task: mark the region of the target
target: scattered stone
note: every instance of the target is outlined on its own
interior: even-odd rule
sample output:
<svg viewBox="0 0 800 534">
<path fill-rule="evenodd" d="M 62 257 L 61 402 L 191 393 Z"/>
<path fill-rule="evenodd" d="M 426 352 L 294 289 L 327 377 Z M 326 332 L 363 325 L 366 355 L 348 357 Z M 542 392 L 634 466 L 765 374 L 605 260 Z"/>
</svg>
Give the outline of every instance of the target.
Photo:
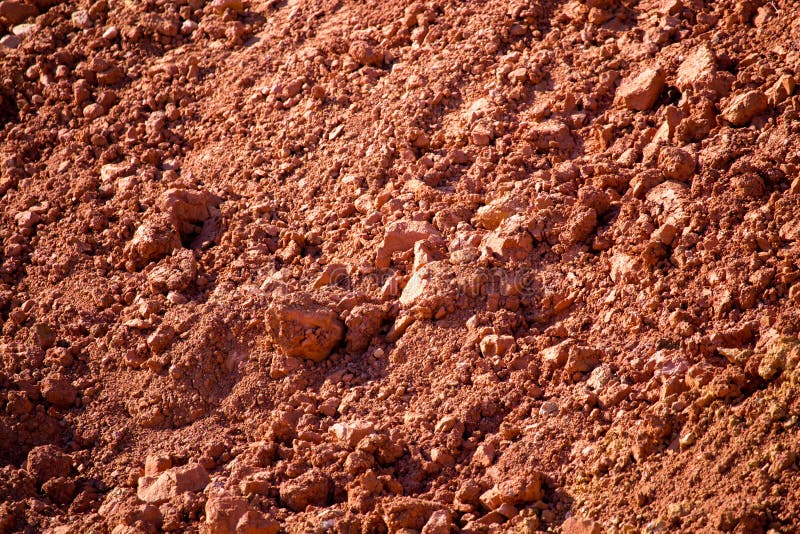
<svg viewBox="0 0 800 534">
<path fill-rule="evenodd" d="M 579 342 L 573 339 L 569 338 L 553 346 L 546 348 L 540 352 L 544 366 L 551 369 L 562 368 L 570 374 L 575 373 L 586 373 L 592 370 L 599 364 L 602 351 Z"/>
<path fill-rule="evenodd" d="M 399 315 L 395 321 L 395 322 L 386 335 L 387 342 L 392 343 L 398 341 L 409 327 L 417 320 L 409 314 L 405 313 Z"/>
<path fill-rule="evenodd" d="M 406 284 L 400 296 L 399 301 L 402 306 L 407 309 L 412 307 L 417 304 L 425 297 L 429 289 L 432 285 L 432 270 L 428 268 L 423 267 L 412 275 Z"/>
<path fill-rule="evenodd" d="M 137 495 L 139 499 L 147 503 L 160 504 L 188 492 L 196 492 L 204 489 L 209 482 L 209 477 L 204 467 L 196 463 L 191 463 L 186 465 L 169 469 L 156 476 L 144 476 L 139 478 L 138 483 Z"/>
<path fill-rule="evenodd" d="M 527 221 L 519 214 L 505 219 L 495 230 L 487 234 L 482 241 L 480 249 L 483 257 L 488 258 L 496 257 L 504 261 L 515 259 L 521 260 L 530 255 L 533 250 L 533 238 L 527 230 Z"/>
<path fill-rule="evenodd" d="M 240 518 L 244 515 L 248 508 L 248 503 L 245 498 L 224 493 L 212 494 L 208 499 L 205 506 L 205 531 L 209 534 L 232 534 L 236 532 L 236 526 Z"/>
<path fill-rule="evenodd" d="M 279 297 L 267 310 L 267 323 L 275 342 L 287 356 L 304 358 L 317 362 L 324 360 L 344 338 L 344 325 L 337 314 L 332 310 L 316 302 L 306 294 L 298 293 L 285 297 Z"/>
<path fill-rule="evenodd" d="M 563 534 L 603 534 L 604 530 L 602 525 L 590 519 L 575 517 L 574 516 L 566 519 L 562 524 L 561 528 Z"/>
<path fill-rule="evenodd" d="M 383 518 L 389 532 L 398 532 L 402 529 L 412 529 L 419 530 L 425 527 L 426 524 L 434 513 L 443 507 L 437 503 L 412 497 L 396 497 L 383 503 Z"/>
<path fill-rule="evenodd" d="M 68 477 L 72 469 L 72 458 L 53 445 L 44 445 L 35 447 L 29 451 L 25 465 L 25 470 L 33 477 L 37 484 L 43 484 L 48 481 L 55 478 Z"/>
<path fill-rule="evenodd" d="M 8 34 L 0 37 L 0 46 L 12 50 L 18 48 L 22 42 L 22 38 L 12 34 Z"/>
<path fill-rule="evenodd" d="M 765 380 L 774 380 L 787 368 L 795 368 L 800 361 L 800 341 L 793 337 L 781 337 L 770 344 L 758 367 L 758 375 Z"/>
<path fill-rule="evenodd" d="M 646 111 L 653 107 L 664 87 L 666 79 L 665 72 L 659 68 L 650 68 L 644 70 L 634 77 L 624 80 L 619 87 L 617 91 L 617 98 L 625 104 L 629 109 L 637 111 Z"/>
<path fill-rule="evenodd" d="M 133 270 L 137 270 L 154 260 L 165 256 L 181 246 L 180 236 L 170 216 L 166 214 L 159 213 L 151 215 L 145 223 L 138 227 L 132 239 L 125 247 L 125 255 Z"/>
<path fill-rule="evenodd" d="M 659 167 L 667 178 L 681 182 L 686 182 L 690 181 L 694 174 L 696 164 L 694 156 L 684 149 L 673 147 L 664 147 L 660 150 L 658 159 Z"/>
<path fill-rule="evenodd" d="M 115 26 L 110 26 L 106 28 L 102 34 L 103 39 L 108 41 L 112 41 L 117 38 L 119 34 L 119 29 Z"/>
<path fill-rule="evenodd" d="M 93 24 L 92 20 L 88 11 L 82 9 L 73 12 L 71 16 L 71 20 L 74 26 L 79 29 L 86 29 L 91 28 Z"/>
<path fill-rule="evenodd" d="M 356 421 L 349 423 L 336 423 L 330 427 L 330 431 L 336 438 L 340 442 L 351 449 L 355 449 L 359 442 L 367 436 L 375 432 L 373 424 L 366 421 Z"/>
<path fill-rule="evenodd" d="M 557 120 L 551 120 L 533 126 L 529 132 L 529 137 L 533 145 L 537 150 L 545 152 L 554 151 L 567 153 L 571 152 L 574 147 L 575 143 L 568 126 L 562 122 Z"/>
<path fill-rule="evenodd" d="M 302 512 L 309 506 L 325 506 L 330 500 L 333 488 L 333 485 L 328 475 L 318 469 L 312 469 L 293 479 L 282 483 L 279 488 L 280 502 L 294 512 Z"/>
<path fill-rule="evenodd" d="M 145 475 L 150 476 L 158 475 L 159 473 L 163 472 L 172 467 L 172 461 L 170 456 L 164 455 L 150 455 L 146 457 L 144 467 L 145 471 Z"/>
<path fill-rule="evenodd" d="M 378 51 L 368 43 L 364 41 L 357 40 L 352 42 L 349 48 L 349 55 L 357 62 L 362 65 L 377 66 L 382 65 L 384 58 L 383 54 Z"/>
<path fill-rule="evenodd" d="M 504 197 L 479 208 L 473 220 L 473 225 L 491 230 L 496 229 L 505 219 L 519 211 L 518 203 L 510 197 Z"/>
<path fill-rule="evenodd" d="M 483 357 L 490 358 L 497 356 L 503 356 L 514 346 L 516 342 L 514 337 L 509 335 L 504 335 L 490 334 L 481 339 L 479 346 Z"/>
<path fill-rule="evenodd" d="M 452 514 L 447 510 L 442 509 L 432 513 L 422 529 L 421 534 L 450 534 L 456 527 L 453 521 Z"/>
<path fill-rule="evenodd" d="M 329 285 L 349 285 L 350 280 L 347 266 L 340 263 L 327 264 L 323 271 L 314 282 L 313 287 L 316 289 Z"/>
<path fill-rule="evenodd" d="M 219 204 L 221 199 L 206 191 L 173 188 L 164 192 L 159 200 L 159 208 L 165 213 L 169 214 L 177 223 L 181 232 L 190 232 L 193 228 L 193 223 L 203 222 L 212 216 L 212 212 Z"/>
<path fill-rule="evenodd" d="M 727 94 L 735 77 L 728 72 L 718 72 L 717 58 L 711 49 L 707 45 L 703 44 L 693 50 L 686 58 L 678 69 L 675 85 L 682 93 L 693 91 L 697 93 L 704 91 L 710 91 L 716 96 L 723 96 Z"/>
<path fill-rule="evenodd" d="M 379 333 L 381 329 L 386 316 L 386 312 L 384 307 L 380 305 L 368 303 L 364 303 L 354 307 L 347 316 L 345 320 L 345 324 L 347 331 L 345 338 L 346 348 L 348 352 L 355 353 L 363 351 L 368 348 L 371 343 Z"/>
<path fill-rule="evenodd" d="M 174 329 L 169 325 L 161 324 L 147 339 L 147 344 L 148 346 L 154 354 L 161 354 L 171 345 L 176 333 Z"/>
<path fill-rule="evenodd" d="M 494 510 L 505 504 L 509 504 L 513 506 L 530 503 L 540 500 L 543 495 L 541 474 L 537 473 L 529 476 L 518 476 L 501 482 L 482 494 L 479 499 L 482 505 L 489 510 Z"/>
<path fill-rule="evenodd" d="M 491 142 L 494 136 L 492 130 L 486 126 L 481 124 L 477 124 L 472 130 L 470 135 L 472 143 L 477 146 L 488 146 Z"/>
<path fill-rule="evenodd" d="M 254 510 L 250 510 L 243 515 L 239 520 L 236 526 L 235 533 L 238 534 L 278 534 L 281 530 L 280 523 L 271 517 Z"/>
<path fill-rule="evenodd" d="M 732 184 L 739 197 L 746 198 L 760 198 L 765 194 L 766 188 L 763 179 L 756 173 L 750 172 L 736 175 L 732 179 Z"/>
<path fill-rule="evenodd" d="M 18 226 L 22 229 L 29 229 L 33 227 L 40 222 L 41 218 L 39 214 L 31 211 L 28 210 L 17 213 L 14 218 Z"/>
<path fill-rule="evenodd" d="M 768 98 L 771 106 L 777 106 L 793 95 L 796 85 L 796 79 L 790 75 L 783 75 L 778 80 L 770 89 L 767 93 Z"/>
<path fill-rule="evenodd" d="M 219 14 L 223 14 L 225 10 L 230 9 L 237 13 L 241 13 L 244 8 L 244 4 L 242 0 L 213 0 L 210 5 L 211 10 Z"/>
<path fill-rule="evenodd" d="M 731 98 L 724 107 L 720 116 L 734 126 L 745 126 L 755 117 L 766 112 L 769 106 L 769 100 L 764 92 L 757 90 L 754 90 L 739 94 Z"/>
<path fill-rule="evenodd" d="M 384 269 L 389 267 L 392 254 L 406 251 L 412 249 L 415 243 L 419 241 L 431 238 L 441 238 L 438 230 L 429 223 L 420 221 L 396 221 L 387 227 L 384 238 L 377 252 L 376 259 L 376 264 L 378 268 Z"/>
<path fill-rule="evenodd" d="M 437 242 L 435 243 L 430 240 L 422 240 L 424 241 L 419 241 L 414 244 L 414 261 L 412 269 L 412 272 L 416 272 L 424 266 L 435 261 L 439 261 L 445 259 L 446 256 L 440 247 L 441 243 Z"/>
<path fill-rule="evenodd" d="M 592 235 L 597 225 L 597 212 L 592 208 L 578 209 L 561 230 L 559 237 L 560 242 L 566 245 L 574 245 L 582 242 Z"/>
<path fill-rule="evenodd" d="M 64 377 L 56 375 L 43 379 L 40 385 L 42 396 L 50 403 L 62 408 L 67 408 L 72 406 L 75 402 L 77 398 L 77 391 L 70 381 Z"/>
<path fill-rule="evenodd" d="M 106 111 L 102 105 L 98 103 L 93 103 L 88 105 L 83 108 L 83 116 L 89 120 L 93 120 L 105 115 Z"/>
</svg>

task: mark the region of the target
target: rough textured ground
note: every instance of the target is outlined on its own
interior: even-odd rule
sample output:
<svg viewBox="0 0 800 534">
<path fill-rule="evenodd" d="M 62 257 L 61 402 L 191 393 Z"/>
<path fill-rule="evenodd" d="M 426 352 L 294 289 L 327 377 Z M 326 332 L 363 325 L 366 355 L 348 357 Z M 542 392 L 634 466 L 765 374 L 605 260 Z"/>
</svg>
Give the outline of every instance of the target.
<svg viewBox="0 0 800 534">
<path fill-rule="evenodd" d="M 797 532 L 800 528 L 800 339 L 800 97 L 794 94 L 800 66 L 800 2 L 785 0 L 360 1 L 354 0 L 152 0 L 98 1 L 2 0 L 0 12 L 0 532 L 414 533 L 487 532 Z"/>
</svg>

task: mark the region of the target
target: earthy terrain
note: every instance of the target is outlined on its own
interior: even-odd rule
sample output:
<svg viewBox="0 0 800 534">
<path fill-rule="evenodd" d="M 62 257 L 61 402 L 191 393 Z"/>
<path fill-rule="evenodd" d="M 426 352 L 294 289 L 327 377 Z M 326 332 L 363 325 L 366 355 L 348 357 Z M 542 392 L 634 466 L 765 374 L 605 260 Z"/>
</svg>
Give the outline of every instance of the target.
<svg viewBox="0 0 800 534">
<path fill-rule="evenodd" d="M 1 0 L 0 19 L 0 532 L 103 533 L 203 532 L 211 534 L 563 532 L 569 534 L 692 532 L 800 532 L 800 94 L 800 2 L 787 0 L 523 0 L 396 2 L 369 0 L 102 0 L 96 1 Z"/>
</svg>

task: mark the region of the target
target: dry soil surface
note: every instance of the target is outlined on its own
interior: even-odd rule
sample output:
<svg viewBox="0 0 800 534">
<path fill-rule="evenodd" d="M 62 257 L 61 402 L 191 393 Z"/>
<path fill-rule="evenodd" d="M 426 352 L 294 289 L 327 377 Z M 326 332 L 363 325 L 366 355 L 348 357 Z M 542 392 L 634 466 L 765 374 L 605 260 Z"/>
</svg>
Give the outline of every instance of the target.
<svg viewBox="0 0 800 534">
<path fill-rule="evenodd" d="M 800 531 L 800 94 L 800 2 L 789 0 L 435 0 L 424 2 L 361 0 L 79 0 L 1 0 L 0 22 L 0 532 L 99 533 L 203 532 L 213 534 L 562 532 L 568 534 L 691 532 L 790 533 Z"/>
</svg>

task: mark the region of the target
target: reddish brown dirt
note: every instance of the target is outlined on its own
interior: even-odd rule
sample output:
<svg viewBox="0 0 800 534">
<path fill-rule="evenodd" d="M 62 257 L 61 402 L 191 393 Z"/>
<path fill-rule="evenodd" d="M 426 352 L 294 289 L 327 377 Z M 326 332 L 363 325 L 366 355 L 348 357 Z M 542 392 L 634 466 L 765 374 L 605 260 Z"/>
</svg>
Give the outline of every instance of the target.
<svg viewBox="0 0 800 534">
<path fill-rule="evenodd" d="M 800 68 L 800 1 L 556 0 L 389 2 L 345 0 L 152 0 L 100 1 L 3 0 L 0 6 L 0 532 L 414 533 L 559 532 L 797 532 L 800 528 L 800 312 L 800 96 L 794 94 Z"/>
</svg>

